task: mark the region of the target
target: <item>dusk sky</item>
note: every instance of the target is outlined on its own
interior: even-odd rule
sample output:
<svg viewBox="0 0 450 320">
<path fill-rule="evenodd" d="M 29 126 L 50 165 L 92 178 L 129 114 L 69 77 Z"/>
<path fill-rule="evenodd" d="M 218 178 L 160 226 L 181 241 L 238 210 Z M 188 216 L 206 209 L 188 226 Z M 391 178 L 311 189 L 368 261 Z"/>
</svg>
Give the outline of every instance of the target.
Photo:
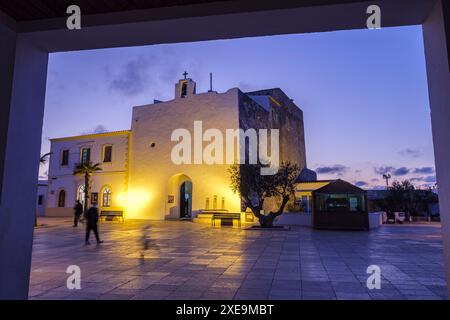
<svg viewBox="0 0 450 320">
<path fill-rule="evenodd" d="M 431 185 L 435 183 L 434 161 L 422 32 L 421 26 L 374 30 L 363 30 L 297 35 L 277 36 L 113 49 L 51 54 L 49 64 L 46 103 L 42 143 L 42 153 L 48 152 L 50 145 L 48 139 L 106 130 L 111 131 L 130 128 L 132 106 L 152 103 L 153 99 L 164 100 L 173 99 L 174 85 L 186 69 L 197 84 L 197 93 L 209 90 L 209 71 L 214 73 L 214 90 L 222 92 L 234 87 L 247 91 L 279 87 L 303 110 L 305 127 L 307 162 L 309 168 L 316 170 L 320 180 L 339 177 L 365 188 L 383 188 L 382 172 L 390 172 L 394 180 L 412 179 L 417 186 Z M 45 175 L 47 168 L 41 167 L 41 176 Z"/>
</svg>

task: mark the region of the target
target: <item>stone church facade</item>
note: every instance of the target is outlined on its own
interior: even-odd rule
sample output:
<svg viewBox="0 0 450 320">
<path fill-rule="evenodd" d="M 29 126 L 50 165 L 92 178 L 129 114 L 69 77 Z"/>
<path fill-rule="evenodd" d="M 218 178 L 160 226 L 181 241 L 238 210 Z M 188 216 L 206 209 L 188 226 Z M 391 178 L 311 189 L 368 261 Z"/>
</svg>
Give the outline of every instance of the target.
<svg viewBox="0 0 450 320">
<path fill-rule="evenodd" d="M 175 87 L 175 98 L 169 101 L 133 107 L 131 130 L 52 139 L 51 144 L 51 157 L 49 166 L 49 184 L 46 200 L 46 216 L 71 216 L 75 201 L 83 196 L 83 178 L 73 175 L 74 165 L 84 160 L 100 163 L 103 170 L 92 176 L 91 200 L 98 203 L 100 211 L 122 211 L 127 219 L 152 219 L 156 220 L 190 218 L 205 210 L 223 210 L 236 213 L 241 212 L 241 202 L 239 197 L 230 190 L 229 164 L 175 164 L 171 157 L 173 148 L 176 143 L 171 138 L 174 130 L 181 128 L 193 132 L 194 122 L 201 121 L 203 132 L 209 129 L 217 129 L 224 133 L 229 129 L 279 129 L 279 146 L 280 162 L 288 160 L 298 164 L 300 168 L 306 168 L 306 157 L 303 118 L 303 113 L 281 89 L 269 89 L 245 93 L 237 88 L 233 88 L 223 93 L 214 92 L 196 93 L 196 82 L 189 78 L 180 80 Z M 206 146 L 207 142 L 202 142 L 202 147 Z M 198 142 L 192 140 L 192 145 Z"/>
</svg>

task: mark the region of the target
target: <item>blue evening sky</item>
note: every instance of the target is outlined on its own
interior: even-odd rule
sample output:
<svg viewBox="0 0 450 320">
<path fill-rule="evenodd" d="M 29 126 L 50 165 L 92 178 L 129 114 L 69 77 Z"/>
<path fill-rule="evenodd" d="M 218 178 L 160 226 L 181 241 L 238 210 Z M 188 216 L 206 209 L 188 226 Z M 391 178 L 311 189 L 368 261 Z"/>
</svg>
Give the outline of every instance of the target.
<svg viewBox="0 0 450 320">
<path fill-rule="evenodd" d="M 278 87 L 285 91 L 304 112 L 307 158 L 308 167 L 318 171 L 320 180 L 339 177 L 364 187 L 382 187 L 381 173 L 389 171 L 395 180 L 412 179 L 417 186 L 433 185 L 435 180 L 433 151 L 424 52 L 421 26 L 375 30 L 361 30 L 238 39 L 61 53 L 51 54 L 49 63 L 46 104 L 42 142 L 42 153 L 49 150 L 49 138 L 75 135 L 97 131 L 130 129 L 132 106 L 152 103 L 153 99 L 168 100 L 173 98 L 175 84 L 185 69 L 197 83 L 197 91 L 207 91 L 209 87 L 209 71 L 214 73 L 214 90 L 222 92 L 234 87 L 246 91 Z M 42 167 L 40 175 L 45 175 L 46 168 Z"/>
</svg>

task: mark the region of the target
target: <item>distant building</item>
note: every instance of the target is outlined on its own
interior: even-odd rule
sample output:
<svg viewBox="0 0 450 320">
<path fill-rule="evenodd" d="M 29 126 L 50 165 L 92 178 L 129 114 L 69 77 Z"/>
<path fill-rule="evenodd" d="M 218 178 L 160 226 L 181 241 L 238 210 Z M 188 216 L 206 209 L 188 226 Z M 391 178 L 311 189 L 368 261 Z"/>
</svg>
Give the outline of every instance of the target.
<svg viewBox="0 0 450 320">
<path fill-rule="evenodd" d="M 295 193 L 295 198 L 298 204 L 300 204 L 300 211 L 307 213 L 312 213 L 313 206 L 312 193 L 314 191 L 332 182 L 334 180 L 317 180 L 303 181 L 298 178 L 298 182 L 296 186 Z"/>
<path fill-rule="evenodd" d="M 39 180 L 38 185 L 37 195 L 37 199 L 36 216 L 41 217 L 45 215 L 46 202 L 47 198 L 48 182 L 47 180 Z"/>
<path fill-rule="evenodd" d="M 369 223 L 367 203 L 367 193 L 362 189 L 350 183 L 340 179 L 335 180 L 299 181 L 296 186 L 295 197 L 297 201 L 301 201 L 301 211 L 308 214 L 312 214 L 312 219 L 311 223 L 315 228 L 332 229 L 369 229 Z"/>
</svg>

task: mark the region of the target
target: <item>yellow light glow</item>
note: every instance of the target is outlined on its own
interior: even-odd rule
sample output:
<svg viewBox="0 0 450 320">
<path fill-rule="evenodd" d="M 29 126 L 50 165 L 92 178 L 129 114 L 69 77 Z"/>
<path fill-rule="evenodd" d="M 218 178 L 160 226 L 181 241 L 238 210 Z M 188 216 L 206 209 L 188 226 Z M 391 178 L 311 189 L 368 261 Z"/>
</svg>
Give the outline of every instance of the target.
<svg viewBox="0 0 450 320">
<path fill-rule="evenodd" d="M 229 181 L 225 180 L 226 181 L 217 180 L 212 184 L 218 186 L 218 190 L 220 190 L 220 192 L 218 192 L 219 197 L 219 201 L 220 201 L 220 197 L 225 197 L 226 203 L 226 209 L 227 209 L 231 212 L 240 212 L 240 208 L 241 204 L 240 196 L 237 194 L 233 193 L 229 185 L 230 185 Z"/>
<path fill-rule="evenodd" d="M 130 191 L 121 193 L 117 196 L 117 200 L 122 206 L 126 208 L 126 212 L 128 217 L 135 218 L 142 209 L 146 208 L 149 204 L 151 200 L 152 196 L 149 191 L 141 190 L 128 190 Z"/>
</svg>

